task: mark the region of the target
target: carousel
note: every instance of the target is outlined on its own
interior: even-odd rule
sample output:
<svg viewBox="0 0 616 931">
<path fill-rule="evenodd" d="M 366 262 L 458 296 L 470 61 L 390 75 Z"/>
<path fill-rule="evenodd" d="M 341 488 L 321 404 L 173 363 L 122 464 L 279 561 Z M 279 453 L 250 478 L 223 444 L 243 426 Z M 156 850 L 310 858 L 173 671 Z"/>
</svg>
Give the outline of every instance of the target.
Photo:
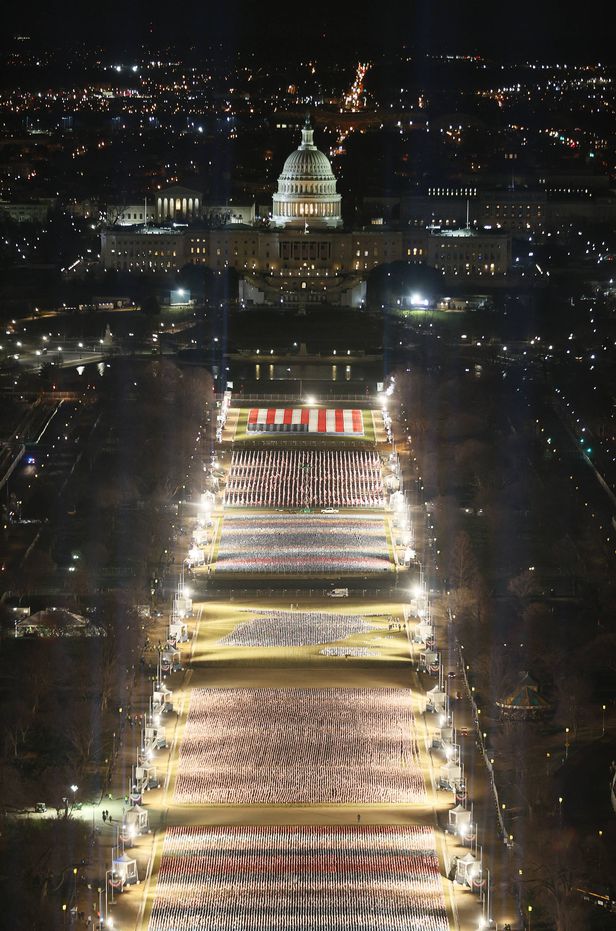
<svg viewBox="0 0 616 931">
<path fill-rule="evenodd" d="M 551 710 L 551 704 L 539 693 L 539 685 L 528 673 L 524 673 L 516 687 L 504 695 L 496 704 L 499 709 L 502 718 L 510 721 L 523 720 L 539 720 L 545 717 Z"/>
</svg>

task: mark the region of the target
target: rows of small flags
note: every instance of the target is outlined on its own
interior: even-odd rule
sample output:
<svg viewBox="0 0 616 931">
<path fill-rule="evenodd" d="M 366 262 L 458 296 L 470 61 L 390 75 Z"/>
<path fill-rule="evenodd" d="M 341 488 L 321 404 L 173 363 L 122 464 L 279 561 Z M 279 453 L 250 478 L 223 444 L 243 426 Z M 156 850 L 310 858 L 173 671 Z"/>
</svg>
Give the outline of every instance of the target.
<svg viewBox="0 0 616 931">
<path fill-rule="evenodd" d="M 364 432 L 364 428 L 362 411 L 357 409 L 297 408 L 253 408 L 248 411 L 247 428 L 248 433 L 294 433 L 337 434 L 361 436 Z"/>
<path fill-rule="evenodd" d="M 384 507 L 384 497 L 380 460 L 377 452 L 358 449 L 349 450 L 339 447 L 332 449 L 277 448 L 271 449 L 243 449 L 233 452 L 224 498 L 224 506 L 295 507 L 329 506 L 340 507 Z"/>
</svg>

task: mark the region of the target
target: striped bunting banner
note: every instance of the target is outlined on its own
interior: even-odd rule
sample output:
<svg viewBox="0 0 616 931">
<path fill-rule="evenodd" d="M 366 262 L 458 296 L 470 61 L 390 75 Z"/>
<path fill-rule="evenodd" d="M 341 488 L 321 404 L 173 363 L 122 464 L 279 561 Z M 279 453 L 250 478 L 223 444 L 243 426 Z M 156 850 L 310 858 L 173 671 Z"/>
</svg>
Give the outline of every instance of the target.
<svg viewBox="0 0 616 931">
<path fill-rule="evenodd" d="M 246 430 L 250 433 L 306 433 L 323 434 L 364 435 L 363 412 L 357 409 L 295 408 L 254 408 L 249 410 Z"/>
</svg>

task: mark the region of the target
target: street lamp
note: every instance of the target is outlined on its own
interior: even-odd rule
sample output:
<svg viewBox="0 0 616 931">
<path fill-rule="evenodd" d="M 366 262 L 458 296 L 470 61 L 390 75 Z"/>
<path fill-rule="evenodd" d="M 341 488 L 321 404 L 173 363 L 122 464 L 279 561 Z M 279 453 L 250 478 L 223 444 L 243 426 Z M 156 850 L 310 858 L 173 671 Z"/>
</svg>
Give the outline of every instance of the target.
<svg viewBox="0 0 616 931">
<path fill-rule="evenodd" d="M 604 703 L 602 706 L 602 736 L 606 735 L 605 734 L 605 718 L 606 706 Z"/>
<path fill-rule="evenodd" d="M 531 916 L 533 909 L 532 905 L 528 905 L 528 931 L 531 931 Z"/>
<path fill-rule="evenodd" d="M 569 735 L 570 731 L 569 727 L 565 727 L 565 759 L 566 761 L 568 757 L 569 743 Z"/>
</svg>

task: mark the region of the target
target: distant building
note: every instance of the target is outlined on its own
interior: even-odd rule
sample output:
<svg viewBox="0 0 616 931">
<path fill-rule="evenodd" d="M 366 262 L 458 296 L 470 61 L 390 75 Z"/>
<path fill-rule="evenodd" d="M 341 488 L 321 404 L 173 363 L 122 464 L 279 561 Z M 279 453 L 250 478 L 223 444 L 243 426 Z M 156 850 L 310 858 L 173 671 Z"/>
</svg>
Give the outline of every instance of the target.
<svg viewBox="0 0 616 931">
<path fill-rule="evenodd" d="M 188 187 L 178 186 L 172 186 L 157 194 L 156 203 L 156 222 L 163 224 L 169 222 L 191 222 L 201 219 L 203 202 L 202 192 Z"/>
<path fill-rule="evenodd" d="M 418 227 L 438 225 L 443 228 L 455 228 L 467 223 L 473 228 L 501 229 L 515 234 L 529 232 L 540 233 L 545 225 L 547 196 L 544 192 L 534 192 L 522 190 L 480 191 L 476 186 L 430 186 L 424 194 L 407 195 L 401 199 L 400 213 L 402 222 Z"/>
<path fill-rule="evenodd" d="M 125 226 L 142 225 L 145 223 L 153 223 L 156 219 L 156 212 L 154 204 L 148 203 L 145 200 L 139 203 L 119 205 L 108 204 L 105 212 L 106 222 L 112 225 Z"/>
<path fill-rule="evenodd" d="M 472 228 L 480 229 L 484 228 L 499 229 L 518 235 L 526 233 L 538 234 L 555 229 L 563 224 L 578 221 L 601 224 L 616 222 L 616 198 L 609 191 L 596 185 L 589 187 L 559 179 L 539 178 L 535 188 L 497 189 L 482 190 L 473 185 L 454 185 L 430 186 L 422 193 L 403 195 L 400 199 L 400 223 L 420 228 L 437 225 L 446 228 L 455 228 L 468 222 Z M 365 203 L 370 216 L 379 216 L 381 209 L 379 201 L 375 198 Z"/>
<path fill-rule="evenodd" d="M 187 263 L 185 237 L 185 231 L 171 227 L 149 226 L 126 228 L 118 226 L 102 230 L 101 250 L 102 260 L 105 268 L 150 270 L 148 271 L 171 271 L 180 268 Z"/>
<path fill-rule="evenodd" d="M 54 201 L 46 198 L 45 200 L 16 203 L 17 202 L 0 201 L 0 215 L 4 215 L 9 217 L 16 222 L 33 222 L 42 223 L 47 220 Z"/>
<path fill-rule="evenodd" d="M 336 192 L 336 180 L 328 158 L 316 146 L 313 140 L 314 132 L 307 117 L 302 132 L 302 140 L 299 148 L 287 158 L 278 181 L 278 191 L 273 196 L 272 224 L 277 227 L 286 228 L 296 227 L 303 228 L 309 224 L 311 229 L 330 228 L 334 229 L 342 226 L 341 208 L 341 195 Z"/>
<path fill-rule="evenodd" d="M 157 212 L 158 226 L 123 229 L 117 225 L 103 230 L 101 256 L 106 268 L 165 271 L 179 268 L 186 263 L 201 265 L 218 272 L 231 267 L 240 274 L 240 298 L 247 301 L 274 303 L 284 302 L 360 304 L 365 297 L 366 277 L 376 267 L 398 261 L 424 263 L 438 269 L 449 284 L 462 280 L 480 283 L 507 275 L 511 262 L 511 239 L 504 230 L 439 229 L 409 224 L 391 227 L 382 223 L 355 230 L 342 230 L 341 200 L 328 158 L 314 146 L 312 129 L 308 121 L 303 128 L 301 145 L 285 162 L 273 200 L 269 226 L 257 224 L 254 207 L 205 206 L 198 192 L 179 187 L 161 191 L 158 197 L 165 223 Z M 199 220 L 191 219 L 191 212 L 199 212 Z"/>
<path fill-rule="evenodd" d="M 494 234 L 478 234 L 468 229 L 434 231 L 427 241 L 427 253 L 426 264 L 441 271 L 448 280 L 471 278 L 475 280 L 503 275 L 511 264 L 511 237 Z"/>
<path fill-rule="evenodd" d="M 256 209 L 254 204 L 248 205 L 238 205 L 230 203 L 226 204 L 206 204 L 203 205 L 203 219 L 211 226 L 254 225 L 256 217 Z"/>
<path fill-rule="evenodd" d="M 90 219 L 99 220 L 101 215 L 101 206 L 99 200 L 95 198 L 73 199 L 66 206 L 67 212 L 76 217 L 83 219 Z"/>
</svg>

